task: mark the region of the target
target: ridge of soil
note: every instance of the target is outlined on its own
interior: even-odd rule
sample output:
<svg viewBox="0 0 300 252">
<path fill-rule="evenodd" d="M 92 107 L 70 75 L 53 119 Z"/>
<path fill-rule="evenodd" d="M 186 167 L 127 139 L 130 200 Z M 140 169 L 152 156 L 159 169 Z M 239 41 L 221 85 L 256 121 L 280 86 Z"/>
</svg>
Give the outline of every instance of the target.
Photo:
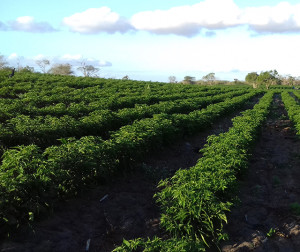
<svg viewBox="0 0 300 252">
<path fill-rule="evenodd" d="M 118 178 L 114 178 L 111 183 L 90 190 L 76 199 L 70 200 L 55 207 L 55 213 L 47 219 L 32 224 L 33 231 L 27 227 L 22 227 L 18 233 L 14 234 L 14 238 L 6 239 L 0 243 L 0 252 L 53 252 L 86 251 L 87 242 L 90 244 L 88 251 L 92 252 L 97 251 L 106 252 L 111 251 L 117 246 L 121 244 L 123 239 L 143 238 L 157 236 L 164 236 L 163 231 L 159 229 L 160 216 L 159 209 L 153 197 L 157 189 L 157 182 L 161 179 L 172 175 L 180 168 L 185 169 L 194 165 L 201 156 L 199 151 L 206 142 L 207 136 L 227 131 L 232 125 L 231 119 L 239 114 L 243 110 L 252 108 L 259 98 L 257 97 L 248 102 L 245 106 L 234 113 L 228 115 L 216 122 L 208 129 L 192 136 L 187 136 L 175 142 L 170 146 L 149 154 L 135 171 Z"/>
<path fill-rule="evenodd" d="M 287 113 L 278 94 L 274 100 L 270 115 L 266 123 L 262 129 L 260 138 L 257 143 L 249 165 L 248 173 L 243 181 L 240 182 L 240 187 L 239 198 L 241 202 L 238 206 L 234 207 L 229 215 L 228 224 L 224 229 L 229 235 L 230 240 L 223 243 L 221 247 L 223 252 L 250 251 L 264 252 L 267 251 L 276 251 L 293 252 L 300 251 L 300 206 L 297 214 L 297 207 L 293 208 L 291 204 L 300 203 L 300 141 L 295 132 L 291 121 L 287 119 Z"/>
</svg>

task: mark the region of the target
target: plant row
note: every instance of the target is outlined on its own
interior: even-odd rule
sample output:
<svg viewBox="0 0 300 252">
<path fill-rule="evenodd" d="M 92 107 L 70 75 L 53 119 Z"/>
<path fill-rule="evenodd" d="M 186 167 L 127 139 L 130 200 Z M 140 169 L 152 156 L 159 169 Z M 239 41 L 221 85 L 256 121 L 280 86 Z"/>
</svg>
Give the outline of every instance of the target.
<svg viewBox="0 0 300 252">
<path fill-rule="evenodd" d="M 174 176 L 159 183 L 160 190 L 155 196 L 161 208 L 161 225 L 170 235 L 170 239 L 164 240 L 157 238 L 145 240 L 139 239 L 128 241 L 125 240 L 122 245 L 113 251 L 205 251 L 207 247 L 218 246 L 219 242 L 225 239 L 226 235 L 223 230 L 223 226 L 227 221 L 226 213 L 229 212 L 232 205 L 235 199 L 235 193 L 237 186 L 237 179 L 247 168 L 248 164 L 249 154 L 258 135 L 260 127 L 266 118 L 273 98 L 273 92 L 269 91 L 253 109 L 243 112 L 242 115 L 233 119 L 233 125 L 228 132 L 210 136 L 205 147 L 201 150 L 203 157 L 198 160 L 196 165 L 187 170 L 178 170 Z"/>
<path fill-rule="evenodd" d="M 95 78 L 85 78 L 70 76 L 57 76 L 42 74 L 17 74 L 12 78 L 7 79 L 7 75 L 0 83 L 0 97 L 5 98 L 16 98 L 24 96 L 34 98 L 36 94 L 40 93 L 44 96 L 49 96 L 56 95 L 60 93 L 65 94 L 69 94 L 70 97 L 78 95 L 78 92 L 84 94 L 90 93 L 90 95 L 94 97 L 101 94 L 105 96 L 109 94 L 126 93 L 126 94 L 133 93 L 139 93 L 141 94 L 147 92 L 165 94 L 180 93 L 189 93 L 195 91 L 213 89 L 217 90 L 221 87 L 209 87 L 186 85 L 176 85 L 172 84 L 147 82 L 145 81 L 118 80 Z M 0 74 L 0 81 L 1 79 L 1 72 Z"/>
<path fill-rule="evenodd" d="M 294 124 L 294 128 L 295 127 L 297 131 L 297 135 L 300 135 L 300 107 L 299 102 L 296 101 L 294 97 L 291 96 L 289 92 L 285 91 L 281 93 L 282 100 L 288 113 L 288 115 L 290 119 Z M 296 95 L 297 99 L 299 96 L 298 92 L 294 92 L 291 94 Z"/>
<path fill-rule="evenodd" d="M 87 186 L 111 178 L 113 174 L 123 172 L 138 160 L 142 158 L 144 154 L 153 149 L 166 144 L 184 134 L 198 131 L 209 126 L 218 118 L 225 114 L 236 110 L 258 93 L 254 92 L 211 105 L 204 109 L 185 114 L 174 114 L 170 115 L 164 114 L 154 115 L 153 118 L 148 118 L 136 121 L 131 125 L 124 126 L 112 134 L 111 139 L 105 141 L 99 137 L 84 137 L 78 140 L 72 139 L 62 139 L 61 146 L 52 146 L 43 151 L 36 145 L 21 146 L 16 148 L 6 150 L 3 155 L 2 163 L 0 167 L 0 226 L 3 232 L 8 230 L 4 228 L 19 226 L 19 222 L 29 222 L 35 216 L 46 211 L 51 203 L 62 197 L 71 197 Z"/>
<path fill-rule="evenodd" d="M 138 103 L 151 105 L 161 101 L 173 101 L 183 99 L 202 97 L 216 95 L 232 91 L 235 89 L 225 89 L 221 90 L 212 90 L 204 92 L 200 90 L 196 92 L 183 94 L 179 93 L 175 93 L 170 95 L 155 94 L 139 94 L 133 95 L 129 93 L 121 94 L 108 95 L 109 97 L 101 95 L 100 98 L 93 95 L 81 94 L 77 96 L 66 94 L 55 95 L 55 101 L 50 97 L 43 98 L 43 94 L 39 93 L 35 93 L 35 98 L 9 99 L 0 99 L 0 121 L 3 122 L 17 115 L 18 114 L 34 116 L 42 116 L 47 115 L 58 116 L 69 115 L 78 118 L 96 110 L 104 109 L 117 110 L 122 108 L 131 107 Z M 44 99 L 50 99 L 52 105 L 41 106 L 43 107 L 38 106 L 46 100 Z M 73 102 L 69 103 L 65 101 L 69 101 L 73 98 Z M 239 91 L 248 92 L 245 89 Z M 84 97 L 86 95 L 88 102 Z M 38 104 L 35 104 L 37 100 Z"/>
<path fill-rule="evenodd" d="M 20 74 L 16 73 L 14 78 L 7 78 L 7 74 L 0 73 L 0 88 L 5 87 L 15 87 L 19 89 L 23 89 L 25 92 L 31 90 L 32 88 L 39 87 L 46 88 L 50 87 L 49 89 L 54 86 L 75 88 L 77 89 L 81 89 L 89 87 L 95 87 L 95 86 L 107 89 L 112 88 L 116 91 L 134 89 L 138 89 L 147 85 L 153 85 L 154 88 L 158 86 L 158 89 L 164 89 L 168 90 L 171 86 L 171 90 L 185 89 L 192 89 L 196 87 L 190 86 L 190 88 L 182 87 L 182 85 L 178 85 L 155 82 L 144 81 L 124 80 L 112 79 L 94 78 L 86 77 L 64 76 L 34 73 L 35 74 Z M 203 87 L 204 89 L 208 87 Z"/>
<path fill-rule="evenodd" d="M 242 89 L 241 91 L 230 92 L 219 95 L 163 102 L 152 105 L 136 105 L 135 108 L 126 108 L 115 112 L 108 110 L 97 110 L 86 116 L 77 119 L 67 115 L 59 118 L 48 115 L 44 117 L 40 116 L 32 118 L 27 115 L 20 115 L 8 120 L 4 124 L 0 124 L 0 140 L 4 146 L 10 146 L 34 143 L 41 146 L 47 146 L 58 143 L 57 139 L 67 137 L 81 137 L 87 135 L 94 135 L 109 138 L 109 131 L 113 131 L 125 125 L 130 124 L 134 121 L 153 116 L 155 114 L 165 113 L 169 114 L 178 113 L 188 113 L 194 110 L 198 110 L 216 102 L 220 102 L 225 100 L 245 93 Z"/>
</svg>

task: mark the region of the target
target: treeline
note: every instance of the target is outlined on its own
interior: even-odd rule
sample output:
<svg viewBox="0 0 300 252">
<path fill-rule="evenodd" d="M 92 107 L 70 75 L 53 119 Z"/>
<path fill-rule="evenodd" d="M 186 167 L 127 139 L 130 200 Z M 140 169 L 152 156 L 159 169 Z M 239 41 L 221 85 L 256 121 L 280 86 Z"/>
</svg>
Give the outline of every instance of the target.
<svg viewBox="0 0 300 252">
<path fill-rule="evenodd" d="M 249 84 L 253 86 L 253 88 L 257 88 L 262 86 L 267 88 L 268 90 L 271 86 L 278 85 L 282 85 L 291 86 L 300 85 L 300 78 L 298 77 L 294 77 L 290 75 L 283 76 L 278 74 L 277 70 L 271 70 L 269 71 L 263 71 L 259 74 L 256 72 L 252 72 L 247 74 L 245 78 L 245 81 Z"/>
<path fill-rule="evenodd" d="M 234 81 L 219 80 L 216 78 L 215 73 L 212 72 L 208 74 L 203 76 L 202 78 L 198 80 L 192 76 L 185 76 L 183 80 L 178 82 L 175 76 L 169 76 L 169 82 L 172 83 L 190 84 L 203 85 L 234 85 L 232 84 L 239 85 L 250 85 L 254 88 L 264 88 L 268 89 L 272 86 L 280 85 L 287 86 L 293 86 L 300 85 L 300 77 L 296 77 L 289 75 L 280 75 L 277 70 L 270 70 L 268 71 L 263 71 L 258 74 L 257 72 L 251 72 L 247 74 L 244 81 L 236 79 L 232 80 Z"/>
<path fill-rule="evenodd" d="M 37 60 L 36 59 L 35 63 L 38 67 L 40 72 L 45 74 L 46 73 L 57 75 L 70 75 L 74 74 L 73 66 L 69 63 L 53 63 L 48 59 L 45 58 Z M 7 76 L 10 71 L 11 73 L 12 69 L 14 69 L 19 73 L 32 73 L 36 72 L 34 67 L 26 65 L 25 67 L 21 65 L 19 58 L 17 61 L 17 66 L 9 66 L 8 63 L 3 55 L 0 55 L 0 71 L 2 72 L 6 72 Z M 82 59 L 77 63 L 81 66 L 76 67 L 76 71 L 77 70 L 83 74 L 83 76 L 88 77 L 98 77 L 97 73 L 101 70 L 91 64 L 88 64 L 86 59 Z"/>
</svg>

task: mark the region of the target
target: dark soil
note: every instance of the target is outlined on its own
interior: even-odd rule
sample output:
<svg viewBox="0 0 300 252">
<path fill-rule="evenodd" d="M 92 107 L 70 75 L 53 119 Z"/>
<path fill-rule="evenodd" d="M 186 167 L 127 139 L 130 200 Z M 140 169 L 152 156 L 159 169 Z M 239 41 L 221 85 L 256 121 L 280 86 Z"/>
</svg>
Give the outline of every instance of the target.
<svg viewBox="0 0 300 252">
<path fill-rule="evenodd" d="M 230 240 L 222 245 L 222 251 L 226 252 L 241 251 L 269 251 L 300 252 L 300 142 L 287 115 L 279 96 L 276 96 L 270 116 L 262 130 L 260 139 L 255 148 L 250 164 L 248 174 L 241 183 L 239 197 L 241 201 L 240 205 L 236 206 L 230 214 L 226 230 L 229 235 Z"/>
<path fill-rule="evenodd" d="M 157 183 L 160 179 L 171 175 L 180 168 L 188 168 L 194 165 L 200 156 L 199 151 L 205 143 L 207 136 L 227 131 L 232 124 L 230 119 L 240 113 L 237 112 L 218 121 L 209 129 L 191 137 L 186 137 L 166 148 L 150 154 L 131 174 L 117 178 L 111 184 L 93 189 L 76 199 L 60 204 L 54 208 L 55 213 L 47 219 L 33 224 L 32 230 L 23 226 L 11 239 L 7 239 L 0 244 L 0 251 L 19 252 L 44 252 L 48 251 L 67 252 L 85 251 L 89 242 L 88 251 L 99 251 L 104 252 L 111 251 L 118 245 L 122 243 L 123 238 L 128 239 L 143 237 L 163 236 L 164 234 L 159 227 L 159 209 L 153 198 Z M 258 99 L 257 97 L 243 109 L 251 108 Z"/>
</svg>

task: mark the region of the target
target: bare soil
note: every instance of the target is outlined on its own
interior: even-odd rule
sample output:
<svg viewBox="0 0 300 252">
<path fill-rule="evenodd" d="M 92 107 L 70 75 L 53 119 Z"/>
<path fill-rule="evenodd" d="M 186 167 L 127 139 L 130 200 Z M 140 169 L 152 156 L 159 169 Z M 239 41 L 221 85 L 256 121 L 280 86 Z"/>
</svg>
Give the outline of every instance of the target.
<svg viewBox="0 0 300 252">
<path fill-rule="evenodd" d="M 240 184 L 240 191 L 239 196 L 241 203 L 234 208 L 230 214 L 226 230 L 229 235 L 230 240 L 221 245 L 223 252 L 248 251 L 265 251 L 300 252 L 300 205 L 297 213 L 297 203 L 300 203 L 300 142 L 287 115 L 279 96 L 276 96 L 271 113 L 266 123 L 261 132 L 261 136 L 254 150 L 253 157 L 250 162 L 248 174 Z M 296 205 L 293 209 L 292 203 Z"/>
<path fill-rule="evenodd" d="M 130 239 L 141 237 L 152 237 L 156 235 L 161 237 L 165 234 L 159 227 L 159 209 L 153 197 L 156 191 L 157 182 L 161 179 L 172 175 L 176 170 L 188 168 L 194 165 L 200 157 L 199 151 L 206 142 L 207 136 L 227 131 L 232 124 L 230 119 L 239 114 L 238 112 L 225 117 L 217 122 L 209 129 L 193 136 L 176 141 L 171 146 L 150 154 L 132 173 L 115 179 L 108 185 L 100 186 L 83 194 L 76 199 L 57 205 L 52 216 L 45 220 L 34 223 L 31 228 L 23 227 L 10 238 L 0 243 L 0 252 L 48 252 L 53 251 L 57 252 L 96 251 L 106 252 L 111 251 L 122 242 L 123 238 Z M 258 101 L 257 97 L 243 109 L 251 108 Z"/>
</svg>

